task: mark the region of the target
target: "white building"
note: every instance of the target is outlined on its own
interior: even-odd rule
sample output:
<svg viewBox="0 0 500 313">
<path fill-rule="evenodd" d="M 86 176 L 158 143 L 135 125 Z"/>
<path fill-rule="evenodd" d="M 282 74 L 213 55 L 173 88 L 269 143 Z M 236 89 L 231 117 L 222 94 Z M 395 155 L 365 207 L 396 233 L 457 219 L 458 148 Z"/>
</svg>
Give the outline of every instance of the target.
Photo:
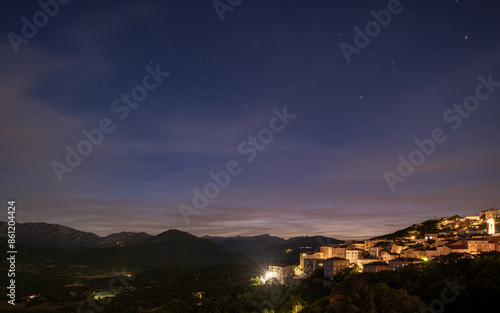
<svg viewBox="0 0 500 313">
<path fill-rule="evenodd" d="M 300 266 L 303 270 L 305 267 L 305 263 L 303 262 L 307 259 L 323 259 L 323 253 L 319 252 L 302 252 L 300 255 Z"/>
<path fill-rule="evenodd" d="M 285 280 L 288 278 L 293 278 L 293 277 L 295 273 L 295 266 L 269 266 L 269 270 L 266 274 L 266 279 L 276 278 L 280 284 L 285 284 Z"/>
<path fill-rule="evenodd" d="M 378 262 L 382 261 L 378 258 L 359 258 L 356 263 L 361 271 L 363 271 L 364 265 L 371 263 Z"/>
<path fill-rule="evenodd" d="M 357 264 L 358 259 L 360 259 L 366 252 L 366 251 L 359 249 L 347 249 L 346 252 L 346 259 L 350 261 L 348 262 L 351 264 Z"/>
</svg>

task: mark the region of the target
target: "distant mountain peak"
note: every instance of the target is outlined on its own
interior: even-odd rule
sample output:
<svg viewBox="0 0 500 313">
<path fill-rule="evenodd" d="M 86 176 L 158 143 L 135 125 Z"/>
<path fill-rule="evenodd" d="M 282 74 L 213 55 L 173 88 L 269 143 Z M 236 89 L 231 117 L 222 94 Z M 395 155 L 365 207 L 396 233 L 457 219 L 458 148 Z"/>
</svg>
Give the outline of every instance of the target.
<svg viewBox="0 0 500 313">
<path fill-rule="evenodd" d="M 177 229 L 171 229 L 146 239 L 144 242 L 168 242 L 182 240 L 188 240 L 197 239 L 199 238 L 187 232 L 181 231 Z M 200 239 L 207 240 L 207 239 L 200 238 Z"/>
<path fill-rule="evenodd" d="M 43 222 L 29 222 L 27 223 L 17 223 L 16 232 L 16 238 L 19 243 L 33 246 L 65 248 L 70 249 L 96 247 L 108 247 L 131 244 L 139 242 L 152 236 L 146 233 L 122 232 L 102 237 L 90 232 L 86 232 L 62 225 Z M 7 223 L 0 221 L 0 233 L 6 233 L 7 229 Z"/>
</svg>

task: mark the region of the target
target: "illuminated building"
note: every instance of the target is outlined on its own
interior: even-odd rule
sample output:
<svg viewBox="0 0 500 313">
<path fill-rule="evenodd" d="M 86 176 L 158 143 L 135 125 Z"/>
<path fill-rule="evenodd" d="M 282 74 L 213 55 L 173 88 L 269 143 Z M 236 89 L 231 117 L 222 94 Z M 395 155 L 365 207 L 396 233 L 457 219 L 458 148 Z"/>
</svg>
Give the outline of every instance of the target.
<svg viewBox="0 0 500 313">
<path fill-rule="evenodd" d="M 403 244 L 393 243 L 391 246 L 391 252 L 400 254 L 401 252 L 405 247 L 405 245 Z"/>
<path fill-rule="evenodd" d="M 467 220 L 474 221 L 479 221 L 480 219 L 479 215 L 467 215 L 466 218 Z"/>
<path fill-rule="evenodd" d="M 365 247 L 364 248 L 365 250 L 369 250 L 372 247 L 379 243 L 386 242 L 388 241 L 381 239 L 372 239 L 370 240 L 365 240 L 364 243 Z"/>
<path fill-rule="evenodd" d="M 323 253 L 319 252 L 316 252 L 312 251 L 313 252 L 302 252 L 300 255 L 300 266 L 303 270 L 305 268 L 305 264 L 304 263 L 305 259 L 323 259 Z"/>
<path fill-rule="evenodd" d="M 334 257 L 343 258 L 347 257 L 346 256 L 346 250 L 348 250 L 344 247 L 335 246 L 331 245 L 327 245 L 329 246 L 324 246 L 320 247 L 320 253 L 323 253 L 322 258 L 326 259 Z"/>
<path fill-rule="evenodd" d="M 469 253 L 469 250 L 463 245 L 459 243 L 454 243 L 452 244 L 448 244 L 441 246 L 437 247 L 437 255 L 439 256 L 443 255 L 447 255 L 451 253 Z"/>
<path fill-rule="evenodd" d="M 373 246 L 369 248 L 369 253 L 371 257 L 380 257 L 380 253 L 385 249 L 383 247 Z"/>
<path fill-rule="evenodd" d="M 488 226 L 488 234 L 491 235 L 495 234 L 495 220 L 494 218 L 490 218 L 487 220 Z"/>
<path fill-rule="evenodd" d="M 388 263 L 390 260 L 395 259 L 400 257 L 401 256 L 397 253 L 395 253 L 384 251 L 379 255 L 382 257 L 383 261 Z"/>
<path fill-rule="evenodd" d="M 324 259 L 305 259 L 304 262 L 304 274 L 308 276 L 312 275 L 315 270 L 319 269 L 324 267 Z"/>
<path fill-rule="evenodd" d="M 346 259 L 352 264 L 357 264 L 358 259 L 362 257 L 366 252 L 366 251 L 358 249 L 347 249 L 346 252 Z"/>
<path fill-rule="evenodd" d="M 295 273 L 295 266 L 269 266 L 269 270 L 266 274 L 266 280 L 270 279 L 275 278 L 277 279 L 279 283 L 284 284 L 287 279 L 293 277 Z"/>
<path fill-rule="evenodd" d="M 467 238 L 462 238 L 462 244 L 468 249 L 469 253 L 474 254 L 483 253 L 493 251 L 495 250 L 495 245 L 494 241 L 491 241 L 485 238 L 478 238 L 480 239 L 474 238 L 475 239 Z"/>
<path fill-rule="evenodd" d="M 488 209 L 490 210 L 482 211 L 480 214 L 480 216 L 483 216 L 484 214 L 484 220 L 488 221 L 489 219 L 493 219 L 500 218 L 500 209 Z"/>
<path fill-rule="evenodd" d="M 437 240 L 438 236 L 438 234 L 425 234 L 425 240 Z"/>
</svg>

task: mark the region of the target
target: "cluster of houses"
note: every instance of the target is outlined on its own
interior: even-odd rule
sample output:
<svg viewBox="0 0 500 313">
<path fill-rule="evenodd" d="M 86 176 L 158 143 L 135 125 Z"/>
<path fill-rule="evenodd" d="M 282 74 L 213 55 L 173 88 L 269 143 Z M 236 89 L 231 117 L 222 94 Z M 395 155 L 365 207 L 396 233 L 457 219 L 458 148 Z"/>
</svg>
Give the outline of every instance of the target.
<svg viewBox="0 0 500 313">
<path fill-rule="evenodd" d="M 362 241 L 351 241 L 344 244 L 320 246 L 320 251 L 300 252 L 300 266 L 269 266 L 269 270 L 266 275 L 267 278 L 276 278 L 280 283 L 285 284 L 310 276 L 318 269 L 323 269 L 324 279 L 333 280 L 334 276 L 343 272 L 349 268 L 356 268 L 361 272 L 377 272 L 385 270 L 394 270 L 412 264 L 416 264 L 430 260 L 436 257 L 453 253 L 460 253 L 479 254 L 494 251 L 500 252 L 500 233 L 496 232 L 495 222 L 500 220 L 500 209 L 483 210 L 479 215 L 471 215 L 464 217 L 445 218 L 438 221 L 436 228 L 439 232 L 433 233 L 421 233 L 417 230 L 409 231 L 403 236 L 394 238 L 390 240 L 383 238 L 378 238 Z"/>
</svg>

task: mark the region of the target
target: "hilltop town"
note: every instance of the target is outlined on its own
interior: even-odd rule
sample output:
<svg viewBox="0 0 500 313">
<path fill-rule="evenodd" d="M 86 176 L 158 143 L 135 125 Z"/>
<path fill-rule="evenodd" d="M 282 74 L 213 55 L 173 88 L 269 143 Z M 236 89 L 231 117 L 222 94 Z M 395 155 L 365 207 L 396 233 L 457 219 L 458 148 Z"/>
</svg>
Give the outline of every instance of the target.
<svg viewBox="0 0 500 313">
<path fill-rule="evenodd" d="M 275 279 L 282 284 L 290 284 L 318 273 L 323 273 L 323 280 L 333 280 L 334 276 L 345 272 L 350 269 L 356 272 L 377 272 L 389 270 L 393 271 L 411 264 L 417 264 L 431 260 L 437 257 L 455 253 L 482 254 L 494 251 L 500 252 L 500 233 L 496 224 L 500 219 L 500 209 L 481 210 L 478 215 L 469 215 L 464 217 L 456 216 L 438 219 L 428 220 L 424 222 L 382 237 L 377 237 L 362 241 L 349 241 L 343 244 L 320 246 L 319 251 L 301 252 L 300 257 L 300 264 L 296 265 L 283 266 L 271 265 L 262 279 L 264 281 Z"/>
</svg>

